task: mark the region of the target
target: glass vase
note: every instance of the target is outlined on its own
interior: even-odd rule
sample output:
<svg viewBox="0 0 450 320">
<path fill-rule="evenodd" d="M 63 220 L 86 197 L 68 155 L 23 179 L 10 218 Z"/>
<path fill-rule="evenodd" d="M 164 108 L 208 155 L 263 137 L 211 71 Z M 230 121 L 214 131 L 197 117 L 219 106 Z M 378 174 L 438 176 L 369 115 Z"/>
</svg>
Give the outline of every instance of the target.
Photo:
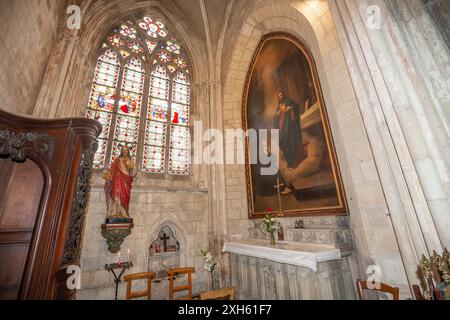
<svg viewBox="0 0 450 320">
<path fill-rule="evenodd" d="M 215 289 L 214 284 L 214 280 L 213 273 L 211 270 L 210 275 L 211 279 L 211 283 L 212 291 L 216 290 Z"/>
<path fill-rule="evenodd" d="M 275 245 L 275 232 L 273 231 L 271 232 L 270 233 L 270 243 L 271 245 Z"/>
</svg>

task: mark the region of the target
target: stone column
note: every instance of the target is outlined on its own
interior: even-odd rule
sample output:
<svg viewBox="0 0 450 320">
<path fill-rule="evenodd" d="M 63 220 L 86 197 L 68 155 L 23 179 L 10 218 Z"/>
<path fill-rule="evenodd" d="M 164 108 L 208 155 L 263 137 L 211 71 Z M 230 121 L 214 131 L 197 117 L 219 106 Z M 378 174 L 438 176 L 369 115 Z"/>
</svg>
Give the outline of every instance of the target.
<svg viewBox="0 0 450 320">
<path fill-rule="evenodd" d="M 429 100 L 412 53 L 409 49 L 399 28 L 400 23 L 395 15 L 396 9 L 389 6 L 390 1 L 348 1 L 330 0 L 330 7 L 356 94 L 381 181 L 393 226 L 400 249 L 409 284 L 417 283 L 416 269 L 420 256 L 430 252 L 434 249 L 441 251 L 444 244 L 449 245 L 449 217 L 438 213 L 448 206 L 448 191 L 441 194 L 443 202 L 439 208 L 432 206 L 430 194 L 434 188 L 442 189 L 442 182 L 448 178 L 437 179 L 439 171 L 448 174 L 445 155 L 448 148 L 447 143 L 436 144 L 437 139 L 442 135 L 434 130 L 423 130 L 432 126 L 434 109 L 429 107 L 434 103 Z M 407 1 L 398 1 L 398 6 L 405 8 Z M 377 21 L 372 19 L 381 18 L 381 22 L 377 27 Z M 447 146 L 438 152 L 439 146 Z M 419 161 L 420 153 L 425 161 Z"/>
<path fill-rule="evenodd" d="M 35 107 L 34 116 L 46 118 L 77 117 L 83 117 L 84 115 L 93 74 L 89 72 L 96 63 L 97 56 L 93 56 L 98 53 L 94 37 L 98 34 L 98 30 L 85 21 L 89 20 L 87 12 L 94 1 L 91 0 L 75 0 L 70 4 L 78 5 L 81 9 L 81 30 L 71 30 L 67 28 L 67 16 L 61 28 L 61 32 L 53 50 Z M 89 40 L 83 42 L 82 37 Z"/>
<path fill-rule="evenodd" d="M 34 116 L 45 118 L 55 118 L 58 112 L 58 108 L 65 104 L 61 99 L 66 85 L 66 80 L 68 76 L 71 63 L 73 59 L 73 54 L 79 38 L 77 30 L 70 30 L 66 28 L 63 28 L 50 59 L 45 77 L 39 94 L 34 112 Z"/>
</svg>

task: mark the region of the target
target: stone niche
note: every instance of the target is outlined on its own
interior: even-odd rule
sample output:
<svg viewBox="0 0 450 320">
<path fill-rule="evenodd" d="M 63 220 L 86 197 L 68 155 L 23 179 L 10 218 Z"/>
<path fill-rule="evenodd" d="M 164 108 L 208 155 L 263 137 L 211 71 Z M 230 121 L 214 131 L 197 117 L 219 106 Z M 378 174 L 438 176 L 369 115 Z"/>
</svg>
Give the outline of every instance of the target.
<svg viewBox="0 0 450 320">
<path fill-rule="evenodd" d="M 148 270 L 156 273 L 156 279 L 161 279 L 167 277 L 167 271 L 172 268 L 176 268 L 180 267 L 180 242 L 176 237 L 171 227 L 165 224 L 158 232 L 156 238 L 150 243 L 149 250 Z"/>
</svg>

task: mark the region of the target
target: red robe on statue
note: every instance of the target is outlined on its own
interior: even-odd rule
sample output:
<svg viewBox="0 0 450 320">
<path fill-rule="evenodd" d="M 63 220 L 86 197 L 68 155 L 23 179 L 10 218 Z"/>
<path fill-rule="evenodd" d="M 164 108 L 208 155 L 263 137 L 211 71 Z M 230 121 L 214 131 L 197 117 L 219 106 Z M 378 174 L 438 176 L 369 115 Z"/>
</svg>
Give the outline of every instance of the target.
<svg viewBox="0 0 450 320">
<path fill-rule="evenodd" d="M 133 178 L 128 172 L 123 162 L 120 158 L 117 158 L 111 167 L 112 183 L 111 188 L 111 198 L 113 201 L 120 202 L 121 205 L 125 210 L 128 215 L 128 210 L 129 206 L 131 190 Z"/>
</svg>

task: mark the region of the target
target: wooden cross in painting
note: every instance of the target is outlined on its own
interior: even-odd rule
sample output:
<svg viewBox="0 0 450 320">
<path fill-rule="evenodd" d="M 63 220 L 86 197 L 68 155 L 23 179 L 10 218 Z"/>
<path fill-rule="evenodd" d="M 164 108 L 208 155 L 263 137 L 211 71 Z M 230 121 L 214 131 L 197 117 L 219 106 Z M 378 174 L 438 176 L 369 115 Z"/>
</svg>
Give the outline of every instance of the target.
<svg viewBox="0 0 450 320">
<path fill-rule="evenodd" d="M 281 196 L 280 187 L 284 186 L 284 184 L 280 182 L 280 180 L 278 177 L 276 180 L 276 185 L 273 187 L 277 189 L 278 203 L 279 207 L 279 211 L 278 215 L 279 217 L 283 217 L 284 216 L 282 206 L 281 200 Z"/>
<path fill-rule="evenodd" d="M 164 232 L 162 237 L 160 237 L 160 240 L 164 241 L 163 242 L 163 252 L 167 252 L 167 240 L 171 238 L 169 237 L 168 237 Z"/>
</svg>

